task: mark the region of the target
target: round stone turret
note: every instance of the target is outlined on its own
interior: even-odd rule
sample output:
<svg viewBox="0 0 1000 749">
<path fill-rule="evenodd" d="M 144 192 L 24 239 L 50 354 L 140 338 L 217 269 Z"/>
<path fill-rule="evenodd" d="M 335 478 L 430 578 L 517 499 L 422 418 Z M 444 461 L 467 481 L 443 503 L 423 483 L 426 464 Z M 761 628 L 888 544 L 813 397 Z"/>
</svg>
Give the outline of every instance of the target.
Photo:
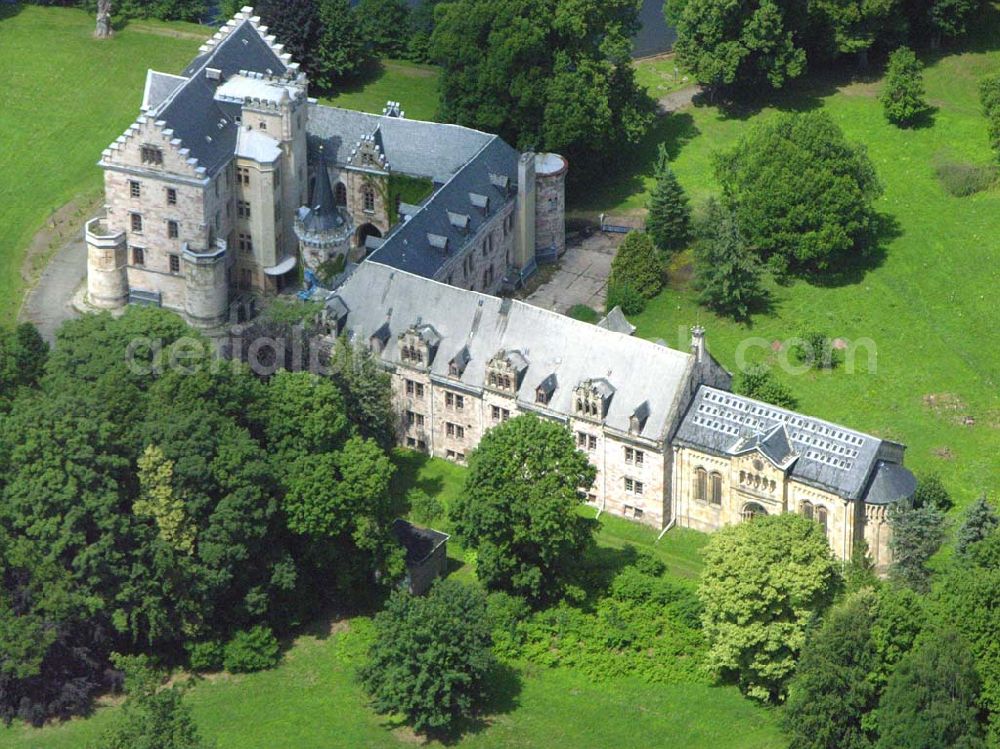
<svg viewBox="0 0 1000 749">
<path fill-rule="evenodd" d="M 95 218 L 86 224 L 85 235 L 88 255 L 87 298 L 90 305 L 102 309 L 115 309 L 125 305 L 128 298 L 126 232 L 110 229 L 105 219 Z"/>
<path fill-rule="evenodd" d="M 565 183 L 569 164 L 563 156 L 553 153 L 542 153 L 535 156 L 536 213 L 535 245 L 539 253 L 554 252 L 560 257 L 565 251 Z"/>
<path fill-rule="evenodd" d="M 209 328 L 221 325 L 227 320 L 228 304 L 228 291 L 226 269 L 226 243 L 222 240 L 216 240 L 216 246 L 213 250 L 197 251 L 185 246 L 182 253 L 186 280 L 185 293 L 185 313 L 191 324 L 201 328 Z"/>
</svg>

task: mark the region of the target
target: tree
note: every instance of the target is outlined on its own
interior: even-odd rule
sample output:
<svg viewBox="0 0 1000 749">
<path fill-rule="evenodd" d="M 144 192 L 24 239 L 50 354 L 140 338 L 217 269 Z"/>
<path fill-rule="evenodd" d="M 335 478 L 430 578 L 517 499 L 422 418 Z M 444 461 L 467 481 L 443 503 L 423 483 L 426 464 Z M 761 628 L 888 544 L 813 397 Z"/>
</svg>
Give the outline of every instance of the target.
<svg viewBox="0 0 1000 749">
<path fill-rule="evenodd" d="M 718 0 L 688 0 L 677 21 L 677 40 L 674 47 L 678 63 L 698 81 L 715 92 L 726 94 L 758 89 L 766 85 L 778 90 L 786 81 L 802 75 L 806 68 L 806 51 L 797 45 L 795 23 L 792 19 L 794 3 L 762 0 L 746 3 L 731 3 Z"/>
<path fill-rule="evenodd" d="M 30 323 L 22 323 L 11 331 L 0 330 L 0 404 L 13 397 L 18 387 L 36 387 L 44 373 L 49 349 L 48 345 L 41 337 L 34 325 Z"/>
<path fill-rule="evenodd" d="M 723 204 L 732 211 L 744 240 L 764 260 L 770 260 L 777 268 L 801 271 L 823 271 L 868 249 L 877 220 L 872 202 L 882 193 L 873 166 L 863 146 L 850 144 L 826 112 L 785 113 L 753 125 L 733 149 L 716 157 L 716 175 L 723 187 Z"/>
<path fill-rule="evenodd" d="M 790 390 L 783 384 L 776 380 L 770 368 L 763 364 L 755 364 L 743 371 L 738 373 L 734 387 L 735 392 L 748 397 L 764 401 L 785 408 L 794 409 L 797 403 Z"/>
<path fill-rule="evenodd" d="M 407 49 L 410 38 L 410 7 L 402 0 L 361 0 L 355 8 L 358 17 L 359 31 L 363 40 L 371 46 L 377 54 L 395 57 L 401 56 Z"/>
<path fill-rule="evenodd" d="M 374 618 L 375 638 L 368 653 L 368 662 L 360 669 L 360 678 L 378 712 L 402 714 L 416 731 L 430 733 L 450 733 L 460 720 L 471 716 L 482 706 L 487 676 L 494 664 L 490 621 L 487 615 L 486 599 L 481 591 L 453 580 L 444 580 L 436 583 L 427 596 L 415 597 L 399 590 L 391 596 L 384 609 Z"/>
<path fill-rule="evenodd" d="M 928 506 L 935 506 L 945 514 L 952 509 L 954 502 L 937 473 L 931 473 L 926 475 L 919 477 L 912 498 L 913 505 L 917 508 Z"/>
<path fill-rule="evenodd" d="M 570 175 L 593 174 L 612 161 L 624 145 L 638 142 L 654 118 L 652 101 L 635 82 L 630 40 L 638 28 L 637 4 L 632 0 L 590 0 L 554 4 L 548 0 L 524 0 L 515 4 L 501 0 L 458 0 L 437 5 L 430 47 L 431 58 L 442 65 L 442 118 L 450 121 L 496 133 L 523 150 L 540 149 L 562 152 L 577 167 Z"/>
<path fill-rule="evenodd" d="M 830 603 L 839 583 L 837 568 L 824 533 L 816 523 L 794 514 L 755 517 L 752 521 L 724 528 L 712 535 L 704 551 L 705 564 L 697 591 L 704 607 L 702 623 L 709 646 L 706 665 L 722 678 L 735 680 L 748 695 L 763 701 L 777 702 L 784 698 L 786 686 L 804 646 L 809 625 Z"/>
<path fill-rule="evenodd" d="M 966 644 L 955 630 L 950 628 L 928 634 L 898 665 L 890 678 L 880 703 L 879 712 L 880 749 L 948 749 L 954 747 L 973 749 L 985 746 L 977 703 L 980 691 L 980 680 L 976 670 L 976 664 Z"/>
<path fill-rule="evenodd" d="M 349 435 L 349 423 L 343 396 L 332 379 L 310 373 L 278 371 L 270 380 L 260 416 L 270 453 L 278 465 L 288 465 L 304 456 L 333 452 L 343 445 Z"/>
<path fill-rule="evenodd" d="M 357 15 L 352 11 L 348 0 L 262 0 L 257 5 L 257 10 L 270 31 L 282 42 L 293 59 L 301 64 L 310 77 L 310 82 L 320 90 L 330 90 L 338 82 L 360 71 L 369 62 L 369 52 L 360 33 Z"/>
<path fill-rule="evenodd" d="M 112 34 L 111 17 L 111 0 L 98 0 L 97 5 L 97 10 L 95 34 L 98 39 L 105 39 L 110 38 Z"/>
<path fill-rule="evenodd" d="M 628 234 L 618 248 L 611 264 L 611 273 L 608 281 L 609 287 L 627 286 L 640 294 L 646 299 L 651 299 L 659 293 L 663 285 L 664 265 L 649 235 L 634 230 Z"/>
<path fill-rule="evenodd" d="M 822 624 L 809 639 L 809 646 L 804 649 L 795 675 L 789 684 L 784 721 L 790 735 L 789 749 L 866 749 L 871 745 L 862 719 L 876 707 L 878 698 L 876 686 L 869 677 L 876 668 L 878 654 L 872 635 L 872 628 L 878 596 L 871 588 L 856 593 L 829 611 Z"/>
<path fill-rule="evenodd" d="M 962 558 L 956 560 L 947 571 L 940 585 L 935 586 L 934 593 L 935 610 L 942 621 L 959 631 L 972 650 L 978 671 L 982 679 L 982 704 L 990 712 L 990 738 L 994 746 L 1000 737 L 1000 660 L 997 656 L 997 645 L 1000 641 L 1000 531 L 996 531 L 972 546 Z"/>
<path fill-rule="evenodd" d="M 991 146 L 998 156 L 1000 156 L 1000 72 L 981 77 L 979 84 L 979 92 L 981 105 L 987 120 L 987 128 Z"/>
<path fill-rule="evenodd" d="M 579 515 L 577 510 L 582 501 L 578 489 L 592 485 L 596 472 L 584 454 L 576 450 L 571 433 L 562 425 L 525 415 L 503 423 L 487 432 L 471 456 L 464 492 L 449 510 L 457 532 L 467 544 L 478 552 L 477 576 L 489 589 L 511 592 L 537 602 L 555 599 L 563 592 L 567 577 L 585 550 L 592 544 L 593 522 Z"/>
<path fill-rule="evenodd" d="M 922 74 L 923 66 L 912 50 L 906 47 L 901 47 L 891 54 L 886 74 L 883 91 L 880 98 L 886 118 L 889 122 L 902 127 L 910 126 L 929 109 L 926 102 Z"/>
<path fill-rule="evenodd" d="M 121 657 L 116 658 L 116 665 L 125 671 L 127 698 L 111 724 L 103 733 L 99 743 L 92 746 L 102 749 L 207 749 L 211 745 L 201 737 L 190 710 L 183 702 L 184 688 L 179 686 L 161 687 L 162 676 L 152 669 L 148 658 L 140 656 Z"/>
<path fill-rule="evenodd" d="M 902 33 L 899 26 L 902 21 L 899 11 L 899 0 L 818 0 L 815 10 L 832 29 L 835 47 L 840 54 L 856 56 L 859 69 L 866 70 L 868 66 L 868 53 L 877 40 Z"/>
<path fill-rule="evenodd" d="M 748 248 L 738 227 L 734 214 L 713 201 L 709 206 L 706 235 L 695 247 L 695 288 L 699 291 L 698 299 L 700 303 L 719 313 L 741 320 L 748 320 L 752 310 L 767 302 L 769 295 L 763 285 L 761 264 Z"/>
<path fill-rule="evenodd" d="M 685 193 L 671 167 L 665 145 L 661 144 L 659 148 L 657 162 L 654 174 L 655 184 L 650 195 L 645 225 L 646 231 L 658 249 L 666 253 L 682 249 L 690 238 L 691 220 L 691 210 Z"/>
<path fill-rule="evenodd" d="M 956 536 L 955 551 L 958 557 L 962 558 L 967 557 L 973 546 L 991 535 L 1000 525 L 1000 519 L 985 495 L 981 495 L 968 509 Z"/>
<path fill-rule="evenodd" d="M 932 46 L 936 47 L 940 45 L 940 36 L 955 38 L 965 35 L 968 30 L 968 22 L 975 17 L 982 7 L 982 0 L 932 0 L 928 11 L 928 15 L 933 34 L 932 41 Z"/>
<path fill-rule="evenodd" d="M 945 514 L 936 504 L 930 503 L 917 507 L 911 500 L 902 500 L 890 506 L 887 516 L 892 533 L 890 544 L 893 561 L 890 571 L 893 577 L 918 591 L 926 591 L 930 583 L 930 571 L 926 564 L 943 542 L 945 534 Z"/>
<path fill-rule="evenodd" d="M 186 554 L 193 553 L 196 532 L 187 515 L 184 498 L 178 496 L 173 486 L 173 462 L 167 459 L 161 449 L 155 445 L 148 445 L 138 462 L 138 477 L 141 490 L 140 498 L 133 503 L 133 510 L 137 515 L 152 517 L 157 525 L 161 539 L 176 550 Z"/>
<path fill-rule="evenodd" d="M 359 342 L 352 343 L 342 336 L 335 343 L 331 358 L 331 366 L 334 381 L 339 387 L 343 395 L 347 414 L 358 433 L 363 437 L 373 439 L 385 450 L 390 450 L 395 441 L 395 418 L 392 403 L 391 376 L 383 369 L 370 349 Z"/>
</svg>

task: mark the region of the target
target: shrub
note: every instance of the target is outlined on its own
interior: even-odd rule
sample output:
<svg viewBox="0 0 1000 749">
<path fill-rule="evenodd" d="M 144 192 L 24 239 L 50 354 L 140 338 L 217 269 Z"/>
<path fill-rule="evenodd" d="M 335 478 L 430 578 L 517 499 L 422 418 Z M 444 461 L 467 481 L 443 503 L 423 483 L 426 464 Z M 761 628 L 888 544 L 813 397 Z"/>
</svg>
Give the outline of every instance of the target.
<svg viewBox="0 0 1000 749">
<path fill-rule="evenodd" d="M 641 232 L 633 231 L 628 234 L 618 248 L 612 261 L 609 287 L 620 286 L 628 286 L 647 299 L 651 299 L 659 293 L 663 286 L 664 264 L 649 235 Z"/>
<path fill-rule="evenodd" d="M 407 494 L 407 498 L 412 515 L 418 522 L 425 523 L 433 523 L 444 516 L 444 508 L 438 498 L 418 489 L 412 489 Z"/>
<path fill-rule="evenodd" d="M 219 641 L 211 640 L 202 642 L 190 643 L 186 646 L 189 654 L 189 665 L 192 671 L 207 672 L 217 671 L 222 668 L 225 656 L 225 646 Z"/>
<path fill-rule="evenodd" d="M 643 574 L 655 577 L 662 576 L 666 569 L 666 564 L 661 560 L 649 552 L 643 551 L 639 551 L 633 564 L 636 569 Z"/>
<path fill-rule="evenodd" d="M 260 625 L 248 630 L 239 632 L 225 645 L 223 664 L 226 670 L 232 673 L 244 673 L 260 671 L 276 666 L 280 659 L 279 644 L 272 631 L 266 626 Z"/>
<path fill-rule="evenodd" d="M 645 308 L 647 300 L 630 286 L 626 284 L 619 284 L 613 285 L 609 284 L 606 303 L 606 308 L 609 312 L 617 306 L 621 308 L 623 313 L 628 316 L 640 314 Z"/>
<path fill-rule="evenodd" d="M 792 409 L 796 408 L 797 402 L 789 389 L 775 379 L 769 367 L 763 364 L 756 364 L 737 374 L 734 388 L 735 392 L 746 396 L 782 407 Z"/>
<path fill-rule="evenodd" d="M 568 311 L 566 315 L 574 319 L 590 323 L 595 323 L 599 321 L 599 316 L 597 312 L 589 306 L 582 304 L 575 304 Z"/>
<path fill-rule="evenodd" d="M 987 120 L 987 129 L 991 147 L 1000 157 L 1000 73 L 995 73 L 984 77 L 980 80 L 979 87 L 980 101 Z"/>
<path fill-rule="evenodd" d="M 834 348 L 832 340 L 824 333 L 816 331 L 809 331 L 802 334 L 791 349 L 792 358 L 798 363 L 814 369 L 833 369 L 840 363 L 842 356 L 840 352 Z"/>
<path fill-rule="evenodd" d="M 935 166 L 935 174 L 947 192 L 954 197 L 965 197 L 988 190 L 996 183 L 998 175 L 997 167 L 993 165 L 979 165 L 947 161 L 940 161 Z"/>
</svg>

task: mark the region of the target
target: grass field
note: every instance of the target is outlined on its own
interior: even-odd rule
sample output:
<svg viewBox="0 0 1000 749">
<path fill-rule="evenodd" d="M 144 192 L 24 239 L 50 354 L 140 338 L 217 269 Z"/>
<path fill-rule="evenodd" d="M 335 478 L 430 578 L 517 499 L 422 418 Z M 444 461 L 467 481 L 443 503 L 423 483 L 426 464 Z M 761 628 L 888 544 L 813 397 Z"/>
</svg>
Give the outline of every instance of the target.
<svg viewBox="0 0 1000 749">
<path fill-rule="evenodd" d="M 96 164 L 101 152 L 137 117 L 147 67 L 178 73 L 196 53 L 200 40 L 210 35 L 194 25 L 146 23 L 125 28 L 110 41 L 98 42 L 92 38 L 94 22 L 90 15 L 80 10 L 1 5 L 0 10 L 0 77 L 5 83 L 4 103 L 0 108 L 0 133 L 4 133 L 0 153 L 0 294 L 0 324 L 12 322 L 19 308 L 25 284 L 21 271 L 29 243 L 55 210 L 82 195 L 97 195 L 103 180 Z"/>
<path fill-rule="evenodd" d="M 746 701 L 734 687 L 712 687 L 698 684 L 652 685 L 629 678 L 596 683 L 569 669 L 549 669 L 517 663 L 505 674 L 489 717 L 455 745 L 464 749 L 508 749 L 542 747 L 549 749 L 641 749 L 662 743 L 689 749 L 772 749 L 783 745 L 776 713 Z M 353 677 L 361 654 L 352 630 L 363 629 L 366 619 L 320 624 L 291 644 L 279 668 L 256 675 L 214 675 L 198 683 L 187 698 L 204 735 L 217 741 L 218 749 L 326 749 L 330 747 L 392 748 L 413 744 L 413 735 L 371 711 Z M 702 565 L 698 551 L 707 537 L 701 533 L 674 529 L 657 543 L 655 531 L 620 519 L 602 516 L 598 544 L 615 549 L 628 544 L 651 551 L 666 562 L 672 575 L 692 580 Z M 80 749 L 97 739 L 116 708 L 102 707 L 90 718 L 36 730 L 17 725 L 0 730 L 0 749 Z M 414 486 L 438 496 L 445 505 L 461 492 L 465 469 L 442 460 L 430 460 L 414 453 L 398 452 L 394 490 L 399 494 Z M 448 544 L 454 576 L 472 577 L 463 561 L 461 549 L 452 541 Z"/>
<path fill-rule="evenodd" d="M 387 101 L 400 101 L 406 117 L 411 119 L 436 120 L 439 98 L 438 87 L 439 71 L 436 67 L 395 60 L 384 60 L 368 75 L 353 83 L 347 85 L 337 94 L 322 98 L 322 102 L 334 106 L 368 112 L 381 113 Z"/>
<path fill-rule="evenodd" d="M 1000 492 L 1000 315 L 996 302 L 1000 281 L 1000 188 L 962 199 L 948 195 L 933 172 L 939 157 L 985 165 L 993 160 L 977 98 L 977 79 L 985 73 L 1000 70 L 1000 49 L 947 56 L 932 62 L 926 72 L 927 96 L 936 109 L 930 127 L 902 131 L 885 123 L 877 97 L 881 84 L 811 79 L 761 111 L 728 117 L 716 107 L 698 106 L 661 119 L 625 174 L 584 195 L 570 196 L 576 209 L 622 213 L 642 211 L 651 181 L 651 157 L 659 141 L 667 143 L 676 173 L 698 210 L 718 189 L 712 170 L 712 153 L 731 146 L 752 123 L 782 111 L 822 108 L 841 126 L 850 139 L 865 144 L 886 190 L 876 206 L 891 228 L 882 244 L 884 257 L 863 272 L 838 284 L 823 285 L 802 280 L 774 289 L 774 310 L 744 326 L 717 317 L 698 306 L 687 282 L 689 257 L 674 263 L 670 287 L 633 321 L 642 337 L 664 339 L 672 346 L 686 346 L 688 327 L 698 322 L 706 326 L 710 349 L 729 369 L 735 369 L 737 348 L 755 336 L 763 346 L 814 328 L 852 341 L 867 337 L 877 344 L 876 368 L 869 373 L 865 354 L 858 357 L 859 371 L 850 375 L 844 367 L 831 373 L 794 376 L 779 373 L 797 396 L 801 410 L 907 443 L 907 463 L 918 472 L 938 471 L 962 505 L 984 491 Z M 753 347 L 748 358 L 772 356 L 770 350 Z"/>
</svg>

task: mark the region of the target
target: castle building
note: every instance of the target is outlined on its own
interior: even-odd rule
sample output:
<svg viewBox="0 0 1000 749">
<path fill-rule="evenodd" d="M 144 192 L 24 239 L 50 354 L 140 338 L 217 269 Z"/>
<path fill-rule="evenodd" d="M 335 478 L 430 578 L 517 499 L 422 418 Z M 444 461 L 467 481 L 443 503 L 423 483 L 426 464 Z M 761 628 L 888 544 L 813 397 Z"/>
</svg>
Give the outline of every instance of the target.
<svg viewBox="0 0 1000 749">
<path fill-rule="evenodd" d="M 619 313 L 594 326 L 522 302 L 471 292 L 375 262 L 364 262 L 326 301 L 325 317 L 334 335 L 345 334 L 371 349 L 391 375 L 399 443 L 462 464 L 488 429 L 519 414 L 529 413 L 564 424 L 598 471 L 594 485 L 584 488 L 589 502 L 601 510 L 663 529 L 674 525 L 710 531 L 763 514 L 797 512 L 822 525 L 836 558 L 849 560 L 857 542 L 865 541 L 878 570 L 884 571 L 891 560 L 886 510 L 891 503 L 911 496 L 916 480 L 904 466 L 902 445 L 729 392 L 731 376 L 707 351 L 704 329 L 694 328 L 689 352 L 631 336 L 632 329 Z"/>
<path fill-rule="evenodd" d="M 179 76 L 148 71 L 139 118 L 101 156 L 106 198 L 105 215 L 87 222 L 88 302 L 96 308 L 115 309 L 130 303 L 156 304 L 181 313 L 194 325 L 210 328 L 226 322 L 233 299 L 243 293 L 270 294 L 300 285 L 303 268 L 319 270 L 329 261 L 369 259 L 470 290 L 492 293 L 519 285 L 535 269 L 538 257 L 553 258 L 565 250 L 564 220 L 566 160 L 555 154 L 518 153 L 497 136 L 462 127 L 407 119 L 399 103 L 390 101 L 379 115 L 324 106 L 308 96 L 308 79 L 248 7 L 243 9 L 200 49 L 200 54 Z"/>
</svg>

